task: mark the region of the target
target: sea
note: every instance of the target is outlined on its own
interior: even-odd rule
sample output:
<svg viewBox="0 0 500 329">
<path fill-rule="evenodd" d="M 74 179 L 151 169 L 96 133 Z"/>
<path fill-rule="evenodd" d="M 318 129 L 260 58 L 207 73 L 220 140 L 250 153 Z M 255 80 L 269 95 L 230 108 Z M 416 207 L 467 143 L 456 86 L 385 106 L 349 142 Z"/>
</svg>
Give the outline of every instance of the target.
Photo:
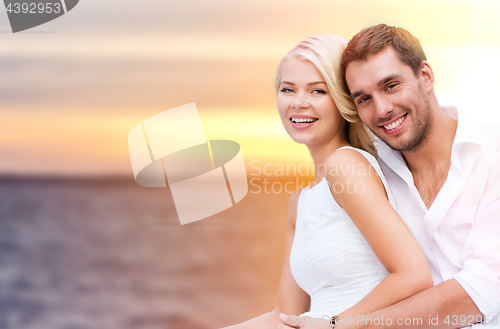
<svg viewBox="0 0 500 329">
<path fill-rule="evenodd" d="M 158 329 L 200 329 L 219 328 L 240 322 L 271 310 L 275 304 L 284 254 L 286 216 L 289 193 L 248 193 L 244 199 L 230 209 L 203 220 L 185 225 L 180 225 L 170 191 L 166 188 L 147 188 L 139 186 L 130 177 L 78 177 L 74 178 L 46 177 L 2 176 L 0 180 L 0 329 Z"/>
</svg>

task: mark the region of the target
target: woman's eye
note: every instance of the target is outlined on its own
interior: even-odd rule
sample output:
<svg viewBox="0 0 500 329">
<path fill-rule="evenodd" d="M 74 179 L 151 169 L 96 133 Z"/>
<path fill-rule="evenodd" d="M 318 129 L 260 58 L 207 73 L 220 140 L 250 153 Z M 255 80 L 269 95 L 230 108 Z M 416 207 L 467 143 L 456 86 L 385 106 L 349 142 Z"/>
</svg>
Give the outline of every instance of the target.
<svg viewBox="0 0 500 329">
<path fill-rule="evenodd" d="M 313 90 L 313 93 L 318 94 L 324 94 L 328 93 L 324 90 L 320 89 L 317 89 Z"/>
<path fill-rule="evenodd" d="M 281 92 L 286 93 L 288 93 L 294 91 L 290 88 L 283 88 L 282 87 Z"/>
</svg>

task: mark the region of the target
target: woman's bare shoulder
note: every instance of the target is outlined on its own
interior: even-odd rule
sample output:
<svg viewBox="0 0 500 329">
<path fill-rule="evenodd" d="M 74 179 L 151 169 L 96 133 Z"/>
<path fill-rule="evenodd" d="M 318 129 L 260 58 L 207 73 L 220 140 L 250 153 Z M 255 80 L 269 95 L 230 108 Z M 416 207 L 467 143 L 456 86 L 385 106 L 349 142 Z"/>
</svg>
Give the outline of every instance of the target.
<svg viewBox="0 0 500 329">
<path fill-rule="evenodd" d="M 354 178 L 354 177 L 358 176 L 358 178 L 364 178 L 364 176 L 371 176 L 378 180 L 378 174 L 370 161 L 359 151 L 350 148 L 346 148 L 335 151 L 328 156 L 325 162 L 326 176 L 328 180 L 333 179 L 333 180 L 344 177 Z"/>
</svg>

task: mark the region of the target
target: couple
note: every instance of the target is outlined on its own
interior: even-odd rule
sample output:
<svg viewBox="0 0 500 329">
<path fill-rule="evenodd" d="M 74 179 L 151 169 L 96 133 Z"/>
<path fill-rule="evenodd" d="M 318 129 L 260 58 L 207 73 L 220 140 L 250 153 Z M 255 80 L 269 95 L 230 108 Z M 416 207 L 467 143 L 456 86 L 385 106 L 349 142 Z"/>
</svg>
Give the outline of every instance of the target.
<svg viewBox="0 0 500 329">
<path fill-rule="evenodd" d="M 477 324 L 497 327 L 500 303 L 500 143 L 496 135 L 471 123 L 453 108 L 441 108 L 433 91 L 434 74 L 417 39 L 404 29 L 381 24 L 362 30 L 349 43 L 333 35 L 317 35 L 304 40 L 291 50 L 279 64 L 276 75 L 277 107 L 285 129 L 294 141 L 307 145 L 316 167 L 315 183 L 290 196 L 285 257 L 276 307 L 270 312 L 229 328 L 239 329 L 250 328 L 325 328 L 398 327 L 457 328 Z M 372 134 L 378 137 L 377 154 L 374 149 Z"/>
</svg>

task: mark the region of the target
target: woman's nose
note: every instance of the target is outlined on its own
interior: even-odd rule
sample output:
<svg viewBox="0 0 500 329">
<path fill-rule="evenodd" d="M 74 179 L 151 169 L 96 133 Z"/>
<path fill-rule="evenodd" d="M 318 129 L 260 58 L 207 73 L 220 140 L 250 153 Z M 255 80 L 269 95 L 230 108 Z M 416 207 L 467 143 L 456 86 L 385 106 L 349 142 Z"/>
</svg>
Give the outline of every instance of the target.
<svg viewBox="0 0 500 329">
<path fill-rule="evenodd" d="M 295 109 L 307 108 L 309 105 L 309 101 L 308 103 L 307 95 L 304 93 L 300 92 L 298 93 L 297 93 L 292 102 L 291 106 Z"/>
</svg>

